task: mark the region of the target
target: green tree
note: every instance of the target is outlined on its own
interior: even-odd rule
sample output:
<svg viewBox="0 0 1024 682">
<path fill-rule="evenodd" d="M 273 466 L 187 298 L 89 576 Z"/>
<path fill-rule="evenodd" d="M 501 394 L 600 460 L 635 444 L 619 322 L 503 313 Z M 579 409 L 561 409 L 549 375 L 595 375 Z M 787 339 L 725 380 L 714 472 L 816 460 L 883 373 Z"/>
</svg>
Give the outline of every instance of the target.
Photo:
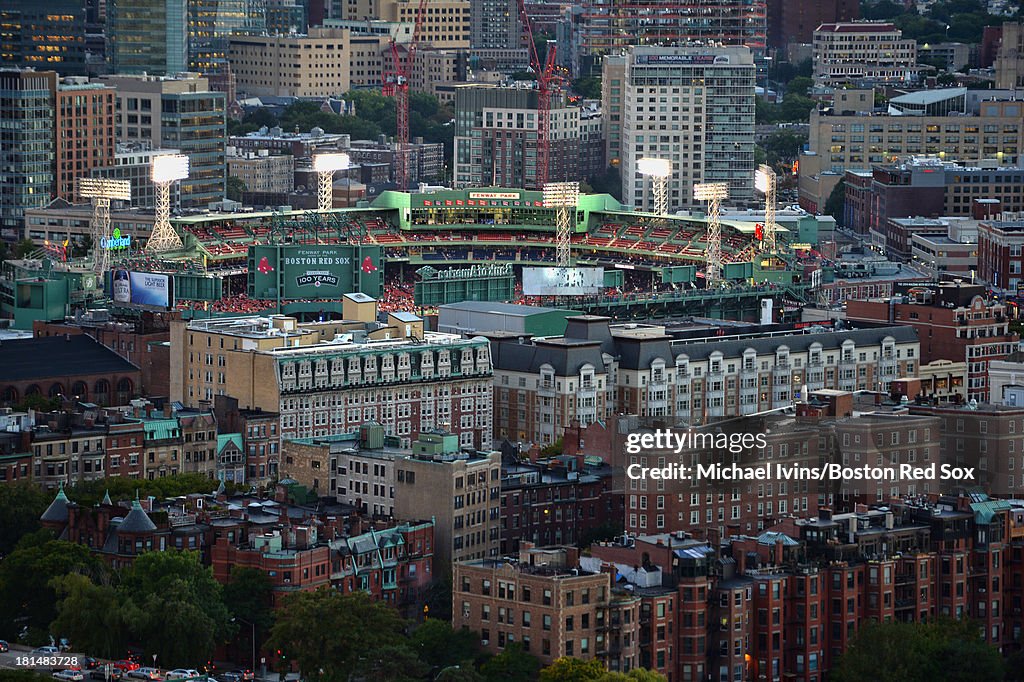
<svg viewBox="0 0 1024 682">
<path fill-rule="evenodd" d="M 244 117 L 243 122 L 247 125 L 255 126 L 257 129 L 264 126 L 268 128 L 278 126 L 280 123 L 279 119 L 267 108 L 262 107 L 255 109 Z"/>
<path fill-rule="evenodd" d="M 760 143 L 766 153 L 767 163 L 775 165 L 781 162 L 791 163 L 799 154 L 807 140 L 807 136 L 783 130 L 773 133 L 765 138 Z"/>
<path fill-rule="evenodd" d="M 563 450 L 563 440 L 561 436 L 552 443 L 541 449 L 541 455 L 548 457 L 554 457 L 562 454 Z"/>
<path fill-rule="evenodd" d="M 441 670 L 434 679 L 434 682 L 484 682 L 485 678 L 471 666 L 466 666 L 459 665 L 447 667 Z"/>
<path fill-rule="evenodd" d="M 25 412 L 31 409 L 37 412 L 51 412 L 60 409 L 60 398 L 48 398 L 39 393 L 34 393 L 24 397 L 21 402 L 14 406 L 15 411 Z"/>
<path fill-rule="evenodd" d="M 56 619 L 51 626 L 51 632 L 71 640 L 78 651 L 87 651 L 92 655 L 111 659 L 121 657 L 130 643 L 127 626 L 123 614 L 123 599 L 114 587 L 95 583 L 86 576 L 78 574 L 69 574 L 52 580 L 51 584 L 61 598 Z"/>
<path fill-rule="evenodd" d="M 231 615 L 245 620 L 257 627 L 257 636 L 261 633 L 268 633 L 274 622 L 274 614 L 272 600 L 272 583 L 266 573 L 249 567 L 243 567 L 230 571 L 230 582 L 223 586 L 223 600 Z"/>
<path fill-rule="evenodd" d="M 603 194 L 608 194 L 620 201 L 622 194 L 621 175 L 618 168 L 610 165 L 606 169 L 603 174 L 589 179 L 591 185 L 594 193 Z"/>
<path fill-rule="evenodd" d="M 608 672 L 597 678 L 597 682 L 666 682 L 667 678 L 663 675 L 657 672 L 640 668 L 634 668 L 627 673 L 617 672 Z"/>
<path fill-rule="evenodd" d="M 145 649 L 147 656 L 156 654 L 160 663 L 167 667 L 196 667 L 207 660 L 216 645 L 227 641 L 237 630 L 223 601 L 221 586 L 213 577 L 211 568 L 202 566 L 198 552 L 161 551 L 149 552 L 139 556 L 130 568 L 122 572 L 119 590 L 124 601 L 124 618 L 133 636 Z"/>
<path fill-rule="evenodd" d="M 845 182 L 841 179 L 833 189 L 824 206 L 824 213 L 833 217 L 839 226 L 844 226 L 845 198 Z"/>
<path fill-rule="evenodd" d="M 217 483 L 204 475 L 196 473 L 190 473 L 165 477 L 151 480 L 116 477 L 76 483 L 73 487 L 67 490 L 68 498 L 83 507 L 92 506 L 101 501 L 105 493 L 109 491 L 111 499 L 116 501 L 134 498 L 137 492 L 143 498 L 152 496 L 158 499 L 163 499 L 196 493 L 211 493 L 216 487 Z M 225 488 L 230 493 L 234 488 L 234 484 L 226 483 Z"/>
<path fill-rule="evenodd" d="M 390 648 L 401 644 L 404 622 L 393 608 L 383 603 L 374 602 L 368 594 L 361 592 L 344 595 L 335 590 L 323 589 L 314 592 L 303 592 L 290 595 L 283 601 L 271 633 L 269 647 L 280 650 L 291 660 L 296 661 L 304 678 L 313 682 L 346 682 L 353 673 L 361 673 L 377 665 L 379 658 L 375 652 L 382 648 Z"/>
<path fill-rule="evenodd" d="M 591 76 L 580 78 L 573 81 L 572 85 L 572 89 L 582 97 L 586 99 L 600 99 L 602 83 L 600 76 Z"/>
<path fill-rule="evenodd" d="M 805 76 L 797 76 L 790 81 L 787 87 L 788 92 L 791 92 L 800 95 L 805 96 L 813 85 L 813 81 L 812 78 Z"/>
<path fill-rule="evenodd" d="M 530 682 L 537 679 L 540 663 L 537 658 L 524 651 L 520 643 L 507 645 L 503 652 L 487 660 L 480 668 L 486 682 Z"/>
<path fill-rule="evenodd" d="M 452 582 L 450 574 L 446 574 L 442 577 L 436 578 L 428 589 L 426 603 L 426 613 L 432 618 L 451 622 L 452 614 Z"/>
<path fill-rule="evenodd" d="M 429 672 L 429 667 L 417 657 L 414 651 L 403 642 L 370 647 L 365 653 L 361 655 L 355 671 L 360 679 L 369 682 L 417 682 L 423 679 Z"/>
<path fill-rule="evenodd" d="M 98 576 L 103 573 L 103 566 L 84 545 L 55 540 L 49 531 L 41 530 L 23 537 L 14 550 L 0 562 L 0 637 L 9 639 L 18 634 L 19 625 L 24 625 L 34 632 L 33 640 L 49 634 L 49 626 L 57 615 L 58 594 L 51 581 L 71 573 Z"/>
<path fill-rule="evenodd" d="M 0 669 L 0 682 L 53 682 L 50 676 L 31 670 L 24 670 Z"/>
<path fill-rule="evenodd" d="M 0 484 L 0 556 L 4 556 L 13 550 L 20 538 L 40 529 L 39 518 L 51 503 L 53 495 L 45 492 L 38 486 L 25 481 Z"/>
<path fill-rule="evenodd" d="M 582 549 L 586 549 L 596 542 L 612 540 L 617 536 L 621 536 L 624 528 L 624 523 L 621 520 L 617 521 L 610 521 L 598 526 L 589 528 L 582 533 L 577 546 Z"/>
<path fill-rule="evenodd" d="M 940 619 L 926 624 L 902 623 L 869 623 L 862 628 L 846 651 L 840 656 L 829 678 L 835 682 L 858 682 L 869 679 L 879 682 L 922 682 L 939 679 L 950 682 L 969 682 L 975 680 L 997 680 L 1003 677 L 1003 662 L 999 651 L 980 638 L 977 625 L 965 620 Z"/>
<path fill-rule="evenodd" d="M 248 188 L 245 182 L 240 178 L 236 176 L 228 176 L 226 180 L 226 198 L 233 201 L 242 201 L 242 193 L 248 191 Z"/>
<path fill-rule="evenodd" d="M 457 666 L 473 659 L 478 655 L 477 634 L 467 629 L 454 630 L 448 622 L 434 618 L 429 618 L 414 630 L 411 637 L 411 645 L 421 661 L 435 668 L 443 668 Z"/>
<path fill-rule="evenodd" d="M 13 255 L 15 259 L 19 259 L 24 258 L 37 249 L 35 243 L 30 239 L 22 239 L 15 244 L 13 250 Z"/>
<path fill-rule="evenodd" d="M 599 678 L 606 673 L 603 665 L 596 659 L 587 661 L 568 657 L 562 657 L 540 671 L 539 678 L 540 682 L 590 682 Z"/>
</svg>

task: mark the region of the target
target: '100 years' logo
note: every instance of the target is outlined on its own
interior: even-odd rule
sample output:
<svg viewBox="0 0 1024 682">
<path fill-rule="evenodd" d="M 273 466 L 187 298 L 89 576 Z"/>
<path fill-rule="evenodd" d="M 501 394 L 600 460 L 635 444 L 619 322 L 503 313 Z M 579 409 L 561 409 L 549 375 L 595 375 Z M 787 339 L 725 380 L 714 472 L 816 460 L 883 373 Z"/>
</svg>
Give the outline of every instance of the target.
<svg viewBox="0 0 1024 682">
<path fill-rule="evenodd" d="M 339 278 L 335 275 L 327 271 L 308 271 L 304 274 L 296 277 L 296 284 L 299 286 L 312 286 L 316 287 L 327 286 L 337 286 L 339 282 Z"/>
</svg>

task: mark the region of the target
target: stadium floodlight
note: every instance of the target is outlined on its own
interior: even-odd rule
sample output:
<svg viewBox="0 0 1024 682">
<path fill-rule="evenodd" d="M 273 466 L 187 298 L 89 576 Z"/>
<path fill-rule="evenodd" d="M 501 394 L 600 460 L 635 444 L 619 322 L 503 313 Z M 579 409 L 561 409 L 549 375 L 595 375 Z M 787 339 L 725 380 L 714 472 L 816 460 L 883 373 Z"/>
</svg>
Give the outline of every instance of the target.
<svg viewBox="0 0 1024 682">
<path fill-rule="evenodd" d="M 120 200 L 127 201 L 131 199 L 131 181 L 89 177 L 91 178 L 78 178 L 78 193 L 80 197 L 92 201 L 92 216 L 90 224 L 93 247 L 93 270 L 100 277 L 109 267 L 109 251 L 106 245 L 111 233 L 110 200 Z"/>
<path fill-rule="evenodd" d="M 707 231 L 707 249 L 706 284 L 710 286 L 718 283 L 721 277 L 722 267 L 721 242 L 721 224 L 720 220 L 721 208 L 721 201 L 728 197 L 729 187 L 727 183 L 698 183 L 693 186 L 693 195 L 694 199 L 708 202 Z"/>
<path fill-rule="evenodd" d="M 151 164 L 151 178 L 154 183 L 168 183 L 178 180 L 189 178 L 189 156 L 178 154 L 166 154 L 153 157 Z"/>
<path fill-rule="evenodd" d="M 639 174 L 649 177 L 651 183 L 655 215 L 663 216 L 668 213 L 667 191 L 667 180 L 672 172 L 671 161 L 664 159 L 647 157 L 637 160 L 637 170 Z"/>
<path fill-rule="evenodd" d="M 170 223 L 170 187 L 172 183 L 189 177 L 189 157 L 181 154 L 163 154 L 153 158 L 151 164 L 151 177 L 156 189 L 156 206 L 154 226 L 145 248 L 149 252 L 161 252 L 179 249 L 184 245 Z"/>
<path fill-rule="evenodd" d="M 573 217 L 579 198 L 579 182 L 556 182 L 543 185 L 543 205 L 547 208 L 556 208 L 556 261 L 559 266 L 566 267 L 571 266 L 571 253 L 570 248 Z"/>
<path fill-rule="evenodd" d="M 693 185 L 693 198 L 699 201 L 720 201 L 728 197 L 728 183 L 698 183 Z"/>
<path fill-rule="evenodd" d="M 769 165 L 761 164 L 755 173 L 755 188 L 765 195 L 765 213 L 764 232 L 762 248 L 768 252 L 774 252 L 776 248 L 776 235 L 777 231 L 776 216 L 777 177 L 775 172 Z"/>
<path fill-rule="evenodd" d="M 347 170 L 350 166 L 350 158 L 348 154 L 344 153 L 321 153 L 314 155 L 313 160 L 314 169 L 317 173 L 332 172 L 340 170 Z"/>
<path fill-rule="evenodd" d="M 348 169 L 350 165 L 350 158 L 348 154 L 342 153 L 324 153 L 314 155 L 313 166 L 318 176 L 318 208 L 320 212 L 328 212 L 333 206 L 333 176 L 336 171 Z"/>
<path fill-rule="evenodd" d="M 641 174 L 646 176 L 666 178 L 671 175 L 672 169 L 670 160 L 647 157 L 637 160 L 637 171 Z"/>
</svg>

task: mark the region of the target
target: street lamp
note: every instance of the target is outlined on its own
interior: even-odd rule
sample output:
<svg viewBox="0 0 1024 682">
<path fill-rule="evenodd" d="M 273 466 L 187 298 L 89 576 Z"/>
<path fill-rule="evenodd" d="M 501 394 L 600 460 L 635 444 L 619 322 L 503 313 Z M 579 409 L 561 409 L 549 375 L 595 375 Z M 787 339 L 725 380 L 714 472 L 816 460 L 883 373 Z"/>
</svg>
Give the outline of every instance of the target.
<svg viewBox="0 0 1024 682">
<path fill-rule="evenodd" d="M 345 153 L 324 153 L 313 156 L 313 167 L 318 176 L 318 211 L 327 213 L 333 206 L 333 177 L 335 172 L 339 170 L 347 170 L 350 166 L 350 156 Z"/>
<path fill-rule="evenodd" d="M 651 185 L 654 202 L 654 212 L 661 217 L 667 214 L 667 178 L 673 173 L 670 160 L 647 157 L 637 160 L 637 170 L 639 174 L 650 178 Z"/>
<path fill-rule="evenodd" d="M 109 242 L 111 231 L 110 201 L 114 199 L 131 200 L 131 183 L 127 180 L 117 180 L 105 178 L 79 178 L 78 192 L 80 197 L 90 199 L 92 204 L 92 217 L 90 223 L 93 245 L 93 269 L 98 276 L 109 268 Z"/>
<path fill-rule="evenodd" d="M 256 658 L 255 654 L 256 650 L 255 643 L 255 624 L 251 622 L 236 616 L 231 621 L 237 621 L 251 626 L 251 669 L 255 674 L 256 668 L 255 662 Z"/>
<path fill-rule="evenodd" d="M 717 284 L 721 278 L 722 268 L 721 241 L 721 226 L 720 217 L 722 200 L 728 197 L 728 183 L 698 183 L 693 185 L 693 199 L 708 202 L 707 227 L 707 239 L 708 245 L 706 253 L 707 260 L 706 273 L 706 285 Z"/>
<path fill-rule="evenodd" d="M 765 215 L 763 245 L 763 250 L 771 253 L 776 250 L 776 229 L 777 177 L 775 172 L 768 164 L 761 164 L 755 173 L 755 188 L 765 195 Z"/>
<path fill-rule="evenodd" d="M 151 178 L 157 190 L 155 220 L 151 235 L 144 250 L 151 252 L 171 251 L 182 247 L 182 241 L 169 223 L 170 209 L 170 187 L 172 183 L 189 177 L 189 157 L 181 154 L 167 154 L 154 157 L 151 163 Z"/>
</svg>

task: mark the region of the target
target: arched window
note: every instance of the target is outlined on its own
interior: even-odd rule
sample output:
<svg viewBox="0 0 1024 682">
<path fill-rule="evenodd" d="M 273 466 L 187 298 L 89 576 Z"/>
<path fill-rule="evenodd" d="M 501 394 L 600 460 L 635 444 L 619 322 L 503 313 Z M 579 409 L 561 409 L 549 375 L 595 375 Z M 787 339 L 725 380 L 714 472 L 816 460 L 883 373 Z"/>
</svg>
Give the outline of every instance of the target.
<svg viewBox="0 0 1024 682">
<path fill-rule="evenodd" d="M 133 396 L 133 382 L 128 378 L 121 378 L 117 384 L 117 405 L 125 405 Z"/>
<path fill-rule="evenodd" d="M 94 387 L 94 401 L 99 404 L 104 405 L 109 404 L 110 382 L 105 379 L 100 379 L 95 382 Z"/>
<path fill-rule="evenodd" d="M 58 383 L 54 383 L 49 389 L 49 398 L 56 398 L 64 394 L 64 389 L 62 384 Z"/>
<path fill-rule="evenodd" d="M 77 381 L 72 386 L 72 394 L 76 399 L 83 400 L 87 400 L 89 392 L 87 384 L 82 381 Z"/>
<path fill-rule="evenodd" d="M 0 396 L 0 402 L 7 404 L 17 403 L 19 400 L 19 395 L 17 389 L 13 386 L 8 386 L 3 389 L 2 396 Z"/>
<path fill-rule="evenodd" d="M 25 393 L 26 397 L 34 395 L 42 395 L 42 391 L 40 387 L 36 384 L 32 384 L 27 388 Z"/>
</svg>

